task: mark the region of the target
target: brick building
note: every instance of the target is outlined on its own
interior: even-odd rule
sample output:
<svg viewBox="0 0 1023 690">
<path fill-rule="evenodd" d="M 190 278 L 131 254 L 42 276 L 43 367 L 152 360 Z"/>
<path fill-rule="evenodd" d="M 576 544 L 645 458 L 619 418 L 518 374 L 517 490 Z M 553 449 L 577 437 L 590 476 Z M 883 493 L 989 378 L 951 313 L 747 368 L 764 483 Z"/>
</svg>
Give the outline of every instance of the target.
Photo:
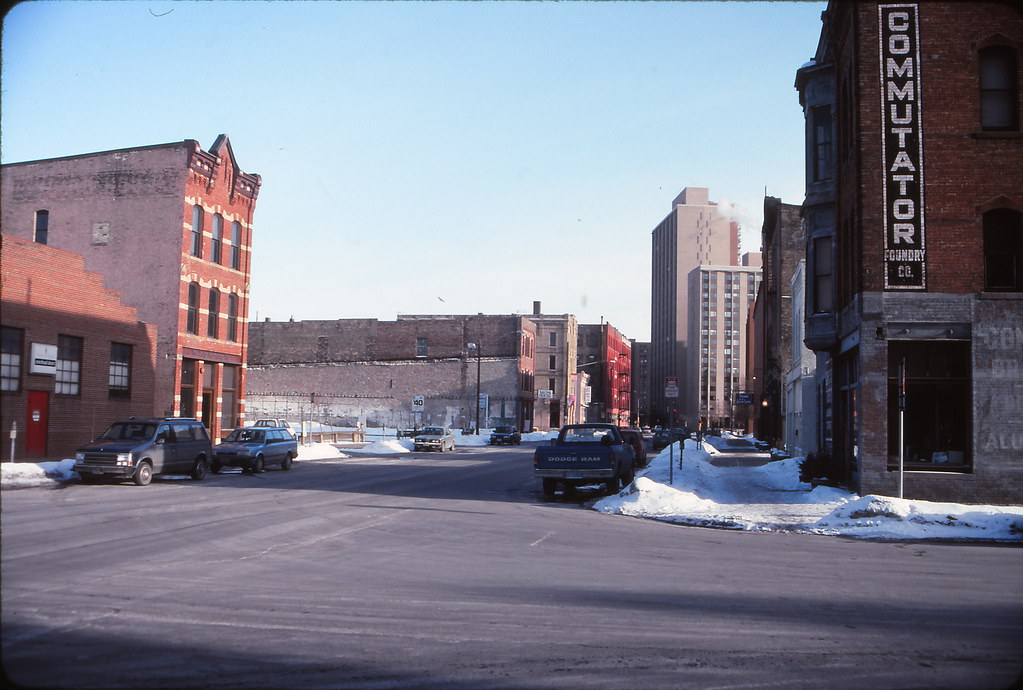
<svg viewBox="0 0 1023 690">
<path fill-rule="evenodd" d="M 535 324 L 537 332 L 535 370 L 537 398 L 532 425 L 539 430 L 558 428 L 564 424 L 583 421 L 585 401 L 577 399 L 573 393 L 578 387 L 576 373 L 578 338 L 578 325 L 576 317 L 571 314 L 543 314 L 540 302 L 536 301 L 529 319 Z M 582 372 L 590 375 L 590 386 L 594 385 L 591 372 Z"/>
<path fill-rule="evenodd" d="M 131 415 L 144 416 L 153 415 L 156 325 L 140 322 L 135 308 L 124 305 L 118 293 L 105 287 L 102 275 L 85 270 L 82 256 L 7 234 L 2 235 L 3 268 L 0 283 L 0 322 L 2 326 L 2 353 L 0 357 L 0 427 L 5 433 L 16 428 L 15 458 L 69 457 L 80 444 L 97 436 L 111 421 Z"/>
<path fill-rule="evenodd" d="M 779 448 L 783 445 L 787 410 L 786 381 L 790 367 L 793 311 L 792 278 L 805 254 L 805 235 L 798 205 L 786 204 L 774 197 L 765 197 L 762 233 L 762 281 L 760 287 L 763 313 L 758 325 L 763 329 L 763 358 L 760 364 L 762 379 L 759 398 L 755 402 L 757 421 L 757 437 Z"/>
<path fill-rule="evenodd" d="M 807 200 L 806 343 L 818 353 L 819 429 L 833 460 L 832 472 L 861 493 L 897 494 L 902 477 L 906 497 L 969 502 L 1023 502 L 1023 203 L 1023 139 L 1020 128 L 1020 48 L 1023 44 L 1023 15 L 1014 4 L 938 2 L 892 4 L 831 2 L 823 15 L 823 27 L 814 59 L 798 71 L 796 83 L 807 122 Z"/>
<path fill-rule="evenodd" d="M 534 363 L 537 351 L 538 327 L 528 318 L 516 315 L 494 316 L 481 314 L 473 316 L 432 316 L 402 315 L 392 322 L 373 319 L 346 319 L 327 321 L 258 322 L 250 324 L 248 404 L 253 415 L 283 416 L 293 420 L 309 420 L 344 426 L 405 427 L 441 424 L 459 428 L 477 428 L 477 400 L 479 429 L 507 423 L 531 431 L 534 417 Z"/>
<path fill-rule="evenodd" d="M 585 412 L 585 421 L 614 423 L 620 426 L 628 426 L 632 419 L 632 398 L 633 392 L 632 373 L 632 342 L 609 323 L 578 325 L 577 370 L 584 372 L 590 377 L 590 400 Z"/>
<path fill-rule="evenodd" d="M 227 137 L 221 134 L 207 152 L 195 140 L 2 165 L 2 222 L 5 233 L 82 255 L 86 269 L 103 275 L 105 286 L 119 292 L 124 303 L 137 309 L 138 318 L 157 327 L 154 411 L 166 415 L 201 416 L 215 438 L 243 421 L 251 240 L 254 210 L 261 178 L 241 171 Z"/>
</svg>

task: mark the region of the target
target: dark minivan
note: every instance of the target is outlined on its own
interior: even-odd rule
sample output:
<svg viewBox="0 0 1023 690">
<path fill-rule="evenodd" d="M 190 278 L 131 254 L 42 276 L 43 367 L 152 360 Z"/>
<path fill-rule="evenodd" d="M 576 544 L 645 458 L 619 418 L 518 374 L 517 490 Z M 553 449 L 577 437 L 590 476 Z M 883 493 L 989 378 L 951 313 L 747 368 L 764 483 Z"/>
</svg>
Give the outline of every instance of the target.
<svg viewBox="0 0 1023 690">
<path fill-rule="evenodd" d="M 84 483 L 107 479 L 132 479 L 139 486 L 148 485 L 156 474 L 188 474 L 197 480 L 203 479 L 208 473 L 212 450 L 210 438 L 202 422 L 191 418 L 133 418 L 113 423 L 99 438 L 77 450 L 74 468 Z"/>
</svg>

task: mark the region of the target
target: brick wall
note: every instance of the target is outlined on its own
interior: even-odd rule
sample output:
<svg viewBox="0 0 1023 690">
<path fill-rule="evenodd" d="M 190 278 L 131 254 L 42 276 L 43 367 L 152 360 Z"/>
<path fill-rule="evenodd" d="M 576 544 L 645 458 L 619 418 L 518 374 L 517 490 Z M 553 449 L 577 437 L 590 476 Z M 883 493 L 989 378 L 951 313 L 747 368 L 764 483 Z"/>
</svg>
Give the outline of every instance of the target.
<svg viewBox="0 0 1023 690">
<path fill-rule="evenodd" d="M 94 438 L 112 421 L 131 415 L 146 416 L 154 414 L 154 385 L 156 326 L 139 322 L 136 309 L 123 305 L 118 293 L 103 286 L 103 276 L 85 270 L 83 257 L 5 234 L 2 240 L 3 268 L 2 281 L 2 324 L 24 330 L 21 391 L 2 393 L 2 430 L 7 431 L 16 420 L 20 431 L 16 446 L 16 457 L 24 458 L 26 433 L 26 399 L 28 390 L 49 393 L 48 428 L 44 457 L 69 457 L 78 446 Z M 55 395 L 53 376 L 28 374 L 28 361 L 32 343 L 56 345 L 59 334 L 83 338 L 83 357 L 81 371 L 81 393 L 76 396 Z M 108 384 L 111 342 L 132 345 L 131 398 L 110 398 Z"/>
</svg>

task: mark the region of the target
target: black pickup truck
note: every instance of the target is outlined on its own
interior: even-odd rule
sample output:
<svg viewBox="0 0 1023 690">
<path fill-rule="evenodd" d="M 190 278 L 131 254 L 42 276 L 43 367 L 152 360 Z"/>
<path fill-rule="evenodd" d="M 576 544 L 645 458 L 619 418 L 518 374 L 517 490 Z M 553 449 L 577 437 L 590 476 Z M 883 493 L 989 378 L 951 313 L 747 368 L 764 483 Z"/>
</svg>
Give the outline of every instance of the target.
<svg viewBox="0 0 1023 690">
<path fill-rule="evenodd" d="M 549 496 L 554 494 L 559 483 L 568 488 L 589 484 L 601 483 L 606 485 L 608 493 L 612 494 L 633 480 L 635 469 L 635 454 L 631 445 L 625 441 L 615 424 L 586 424 L 568 425 L 562 428 L 557 438 L 547 445 L 537 447 L 534 453 L 534 474 L 542 480 L 544 494 Z"/>
</svg>

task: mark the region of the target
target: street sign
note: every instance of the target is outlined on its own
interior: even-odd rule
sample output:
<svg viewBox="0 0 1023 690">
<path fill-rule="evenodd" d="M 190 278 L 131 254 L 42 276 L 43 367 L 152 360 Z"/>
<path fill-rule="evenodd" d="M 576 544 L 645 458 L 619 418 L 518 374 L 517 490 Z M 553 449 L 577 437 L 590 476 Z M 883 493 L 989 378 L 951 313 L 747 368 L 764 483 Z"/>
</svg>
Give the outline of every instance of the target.
<svg viewBox="0 0 1023 690">
<path fill-rule="evenodd" d="M 735 404 L 753 404 L 753 394 L 748 392 L 740 392 L 735 394 Z"/>
<path fill-rule="evenodd" d="M 537 399 L 553 399 L 553 390 L 547 389 L 541 389 L 537 391 Z"/>
<path fill-rule="evenodd" d="M 679 381 L 678 377 L 665 377 L 664 384 L 664 396 L 667 398 L 679 398 Z"/>
<path fill-rule="evenodd" d="M 412 401 L 412 408 L 413 412 L 423 412 L 425 408 L 425 396 L 415 396 Z"/>
</svg>

